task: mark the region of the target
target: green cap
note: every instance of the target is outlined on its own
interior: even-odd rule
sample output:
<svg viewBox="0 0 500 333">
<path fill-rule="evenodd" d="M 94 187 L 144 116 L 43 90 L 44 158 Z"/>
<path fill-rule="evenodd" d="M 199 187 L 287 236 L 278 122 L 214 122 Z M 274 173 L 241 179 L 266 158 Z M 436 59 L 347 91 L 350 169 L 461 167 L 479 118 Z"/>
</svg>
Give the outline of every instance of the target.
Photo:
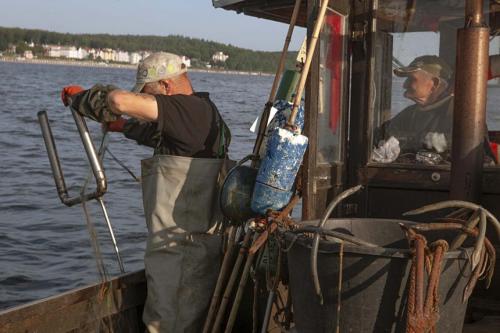
<svg viewBox="0 0 500 333">
<path fill-rule="evenodd" d="M 438 77 L 448 81 L 452 78 L 452 71 L 448 64 L 438 56 L 426 55 L 415 58 L 407 67 L 402 67 L 394 69 L 394 74 L 398 76 L 403 77 L 407 76 L 411 73 L 422 70 L 436 77 Z"/>
<path fill-rule="evenodd" d="M 177 55 L 170 53 L 162 52 L 158 52 L 150 55 L 141 61 L 138 66 L 135 85 L 132 89 L 132 92 L 141 92 L 145 84 L 151 82 L 156 82 L 160 80 L 175 77 L 187 71 L 186 66 L 182 63 L 182 59 Z"/>
</svg>

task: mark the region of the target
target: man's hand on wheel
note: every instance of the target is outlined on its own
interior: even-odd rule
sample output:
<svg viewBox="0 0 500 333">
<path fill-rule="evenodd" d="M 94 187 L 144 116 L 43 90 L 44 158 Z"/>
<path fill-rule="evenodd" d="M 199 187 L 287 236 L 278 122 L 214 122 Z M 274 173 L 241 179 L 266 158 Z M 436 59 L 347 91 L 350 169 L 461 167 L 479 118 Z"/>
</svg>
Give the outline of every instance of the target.
<svg viewBox="0 0 500 333">
<path fill-rule="evenodd" d="M 61 99 L 63 103 L 66 107 L 70 104 L 70 100 L 71 96 L 72 96 L 79 93 L 84 90 L 81 86 L 75 85 L 71 85 L 63 88 L 61 92 Z"/>
</svg>

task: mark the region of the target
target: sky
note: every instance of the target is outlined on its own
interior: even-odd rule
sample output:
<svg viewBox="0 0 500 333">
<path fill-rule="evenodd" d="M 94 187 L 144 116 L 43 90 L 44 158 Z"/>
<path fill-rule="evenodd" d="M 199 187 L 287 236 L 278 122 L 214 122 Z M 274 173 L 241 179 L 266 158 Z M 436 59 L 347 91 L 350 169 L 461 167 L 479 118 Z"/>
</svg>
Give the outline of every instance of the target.
<svg viewBox="0 0 500 333">
<path fill-rule="evenodd" d="M 248 49 L 268 51 L 281 51 L 283 46 L 288 28 L 286 24 L 260 19 L 213 7 L 212 0 L 69 0 L 0 0 L 0 26 L 39 29 L 59 32 L 78 33 L 95 33 L 153 35 L 165 36 L 170 35 L 179 35 L 196 38 L 201 38 Z M 298 50 L 305 35 L 305 28 L 296 27 L 289 50 Z"/>
</svg>

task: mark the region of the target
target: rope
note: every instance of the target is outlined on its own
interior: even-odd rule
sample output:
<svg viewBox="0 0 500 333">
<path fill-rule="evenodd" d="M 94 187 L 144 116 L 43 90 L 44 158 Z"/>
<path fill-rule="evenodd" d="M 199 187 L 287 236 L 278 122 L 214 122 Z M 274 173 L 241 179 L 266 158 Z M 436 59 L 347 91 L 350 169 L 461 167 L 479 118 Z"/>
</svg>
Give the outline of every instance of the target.
<svg viewBox="0 0 500 333">
<path fill-rule="evenodd" d="M 294 234 L 293 238 L 288 247 L 284 248 L 282 251 L 286 253 L 289 252 L 299 237 L 299 234 Z"/>
<path fill-rule="evenodd" d="M 96 266 L 102 282 L 107 281 L 107 274 L 103 259 L 101 253 L 97 235 L 94 225 L 92 221 L 85 201 L 82 202 L 82 207 L 84 211 L 88 232 L 90 237 L 91 245 L 96 261 Z"/>
<path fill-rule="evenodd" d="M 90 216 L 86 202 L 82 199 L 82 207 L 84 212 L 87 228 L 89 233 L 90 239 L 91 244 L 96 262 L 97 269 L 99 273 L 101 281 L 104 282 L 108 280 L 108 276 L 102 256 L 100 249 L 97 233 L 93 222 Z M 104 132 L 101 141 L 98 153 L 98 157 L 101 161 L 104 156 L 104 152 L 108 143 L 108 139 L 107 132 Z M 79 194 L 83 197 L 85 193 L 92 176 L 92 172 L 90 168 L 89 168 L 87 176 L 82 187 Z"/>
<path fill-rule="evenodd" d="M 109 147 L 106 147 L 106 150 L 113 160 L 126 171 L 131 175 L 133 179 L 139 183 L 141 182 L 141 179 L 134 174 L 131 170 L 110 151 Z"/>
<path fill-rule="evenodd" d="M 443 240 L 438 240 L 427 247 L 427 241 L 425 237 L 411 229 L 407 229 L 406 233 L 410 243 L 411 255 L 412 253 L 410 276 L 410 287 L 408 292 L 407 319 L 406 333 L 435 332 L 436 326 L 439 316 L 439 295 L 438 290 L 441 273 L 441 268 L 445 253 L 448 249 L 448 243 Z M 427 288 L 424 295 L 425 276 L 425 272 L 428 272 L 427 281 Z M 425 268 L 426 264 L 431 266 Z"/>
</svg>

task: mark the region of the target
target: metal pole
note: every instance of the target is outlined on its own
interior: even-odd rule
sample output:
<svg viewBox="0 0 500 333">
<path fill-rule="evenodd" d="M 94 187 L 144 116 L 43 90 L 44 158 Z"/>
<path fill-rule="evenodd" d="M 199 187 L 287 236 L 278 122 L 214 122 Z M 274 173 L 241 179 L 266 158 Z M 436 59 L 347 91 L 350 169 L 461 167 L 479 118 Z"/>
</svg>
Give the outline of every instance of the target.
<svg viewBox="0 0 500 333">
<path fill-rule="evenodd" d="M 233 329 L 236 318 L 246 284 L 248 280 L 250 273 L 250 269 L 252 265 L 255 253 L 249 251 L 245 265 L 243 270 L 235 297 L 233 303 L 230 313 L 229 317 L 224 333 L 231 333 Z M 258 235 L 255 231 L 253 238 L 252 246 L 258 238 Z"/>
<path fill-rule="evenodd" d="M 105 193 L 107 189 L 107 183 L 104 171 L 101 164 L 98 154 L 97 154 L 85 121 L 79 113 L 73 109 L 71 109 L 72 114 L 83 144 L 91 167 L 96 181 L 97 188 L 96 192 L 102 194 L 99 197 Z"/>
<path fill-rule="evenodd" d="M 316 45 L 320 31 L 323 25 L 324 18 L 328 7 L 329 0 L 323 0 L 320 9 L 318 16 L 316 20 L 312 36 L 307 49 L 307 54 L 305 63 L 301 74 L 293 104 L 292 112 L 287 122 L 287 126 L 294 127 L 296 117 L 301 100 L 302 93 L 306 83 L 310 67 L 312 60 L 316 47 Z"/>
<path fill-rule="evenodd" d="M 450 198 L 478 202 L 480 197 L 481 191 L 484 148 L 486 108 L 487 78 L 489 59 L 489 28 L 483 24 L 483 0 L 468 0 L 466 4 L 465 21 L 465 28 L 458 30 L 454 110 L 453 116 L 452 161 L 450 188 Z"/>
<path fill-rule="evenodd" d="M 271 290 L 269 293 L 267 301 L 265 313 L 261 330 L 261 333 L 266 333 L 268 328 L 272 309 L 274 299 L 275 295 L 275 290 Z"/>
<path fill-rule="evenodd" d="M 237 278 L 239 275 L 240 268 L 243 261 L 244 257 L 248 250 L 248 247 L 250 243 L 253 232 L 252 230 L 248 230 L 244 237 L 237 259 L 235 263 L 231 274 L 222 298 L 216 317 L 215 322 L 212 328 L 212 333 L 216 333 L 220 332 L 221 325 L 225 314 L 226 308 L 229 302 L 229 299 L 232 293 L 233 288 Z"/>
<path fill-rule="evenodd" d="M 259 155 L 260 148 L 262 144 L 265 135 L 271 108 L 273 104 L 275 97 L 276 92 L 281 75 L 283 71 L 286 60 L 286 56 L 291 39 L 292 34 L 294 29 L 300 8 L 301 0 L 296 0 L 294 8 L 292 14 L 291 18 L 290 23 L 280 59 L 278 68 L 275 76 L 271 90 L 268 101 L 265 106 L 259 125 L 258 132 L 253 151 L 253 155 Z M 255 165 L 255 162 L 252 163 Z"/>
<path fill-rule="evenodd" d="M 47 151 L 58 195 L 62 203 L 70 207 L 74 205 L 100 197 L 106 192 L 107 184 L 104 172 L 97 157 L 96 153 L 85 123 L 81 116 L 74 113 L 75 120 L 87 153 L 97 185 L 96 191 L 91 193 L 87 193 L 70 198 L 65 182 L 64 177 L 56 147 L 46 111 L 39 111 L 38 117 L 43 137 Z"/>
<path fill-rule="evenodd" d="M 49 160 L 51 167 L 56 187 L 60 198 L 63 203 L 68 196 L 67 188 L 65 182 L 60 162 L 53 137 L 46 110 L 38 112 L 38 117 L 43 137 L 47 151 Z"/>
<path fill-rule="evenodd" d="M 484 26 L 483 17 L 483 0 L 466 0 L 465 7 L 465 23 L 466 27 L 469 25 L 473 27 L 480 27 Z"/>
<path fill-rule="evenodd" d="M 209 311 L 206 319 L 202 333 L 209 333 L 212 326 L 212 322 L 216 314 L 216 310 L 219 305 L 219 301 L 223 290 L 223 285 L 226 281 L 234 251 L 236 238 L 237 228 L 234 226 L 229 226 L 229 234 L 228 247 L 224 256 L 223 261 L 219 275 L 209 308 Z"/>
<path fill-rule="evenodd" d="M 121 273 L 125 273 L 124 265 L 123 264 L 119 251 L 117 244 L 109 217 L 107 213 L 107 211 L 103 201 L 101 197 L 96 199 L 98 201 L 102 209 L 108 228 L 113 244 L 115 252 L 119 265 Z"/>
</svg>

